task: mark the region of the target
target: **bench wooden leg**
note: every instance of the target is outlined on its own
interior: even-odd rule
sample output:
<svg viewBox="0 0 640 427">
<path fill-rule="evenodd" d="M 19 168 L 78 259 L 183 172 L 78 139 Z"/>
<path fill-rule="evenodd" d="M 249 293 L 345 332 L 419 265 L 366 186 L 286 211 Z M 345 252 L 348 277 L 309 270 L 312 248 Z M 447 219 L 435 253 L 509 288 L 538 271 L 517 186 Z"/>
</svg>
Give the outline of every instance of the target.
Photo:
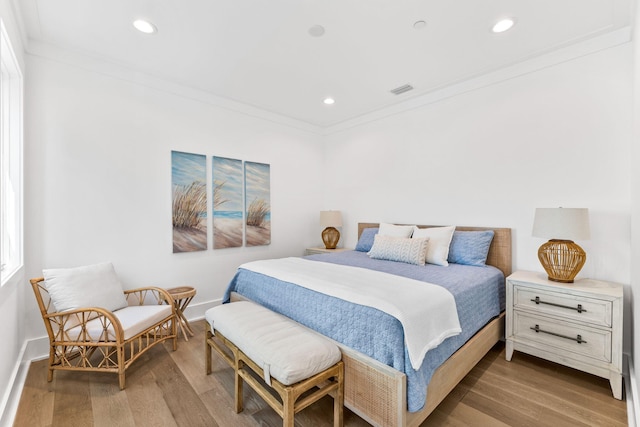
<svg viewBox="0 0 640 427">
<path fill-rule="evenodd" d="M 295 407 L 295 402 L 296 398 L 291 387 L 288 387 L 285 391 L 283 398 L 283 427 L 294 427 Z"/>
<path fill-rule="evenodd" d="M 235 380 L 235 385 L 234 389 L 235 397 L 235 409 L 236 413 L 242 412 L 243 408 L 243 380 L 240 375 L 240 371 L 243 366 L 243 362 L 236 357 L 235 360 L 234 376 Z"/>
<path fill-rule="evenodd" d="M 212 339 L 212 335 L 211 328 L 208 322 L 206 322 L 206 328 L 204 344 L 205 348 L 205 360 L 206 374 L 209 375 L 212 370 L 212 349 L 209 343 L 209 340 Z"/>
</svg>

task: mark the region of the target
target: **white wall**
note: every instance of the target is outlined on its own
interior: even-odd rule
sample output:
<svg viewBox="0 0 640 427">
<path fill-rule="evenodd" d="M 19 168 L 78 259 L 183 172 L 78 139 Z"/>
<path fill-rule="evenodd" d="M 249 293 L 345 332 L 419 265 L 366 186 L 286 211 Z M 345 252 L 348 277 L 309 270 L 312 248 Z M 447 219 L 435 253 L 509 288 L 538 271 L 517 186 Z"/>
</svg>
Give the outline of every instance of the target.
<svg viewBox="0 0 640 427">
<path fill-rule="evenodd" d="M 514 268 L 543 271 L 537 259 L 537 250 L 544 240 L 530 237 L 535 207 L 586 207 L 590 209 L 592 238 L 578 243 L 585 249 L 588 258 L 580 276 L 630 284 L 630 181 L 632 47 L 628 43 L 432 103 L 327 136 L 326 155 L 333 165 L 333 173 L 327 174 L 325 203 L 345 212 L 345 244 L 353 246 L 356 241 L 355 223 L 361 221 L 385 221 L 405 223 L 503 226 L 513 228 Z"/>
<path fill-rule="evenodd" d="M 252 259 L 303 254 L 305 247 L 319 240 L 318 211 L 322 209 L 322 148 L 320 136 L 135 83 L 29 54 L 26 100 L 26 159 L 26 222 L 27 274 L 31 277 L 41 275 L 42 268 L 69 267 L 111 260 L 126 289 L 150 284 L 165 287 L 192 285 L 198 290 L 190 308 L 207 307 L 219 300 L 238 265 Z M 270 246 L 172 254 L 170 150 L 207 154 L 209 170 L 212 155 L 271 164 L 272 241 Z M 42 337 L 45 331 L 33 297 L 26 296 L 24 313 L 27 319 L 26 338 Z"/>
</svg>

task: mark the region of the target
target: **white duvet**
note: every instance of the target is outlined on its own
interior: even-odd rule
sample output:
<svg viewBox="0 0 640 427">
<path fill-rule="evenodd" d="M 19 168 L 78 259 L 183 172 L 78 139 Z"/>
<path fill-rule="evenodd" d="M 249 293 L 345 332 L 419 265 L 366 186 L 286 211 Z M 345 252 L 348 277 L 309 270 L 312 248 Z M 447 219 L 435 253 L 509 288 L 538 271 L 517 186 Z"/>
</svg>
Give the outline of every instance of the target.
<svg viewBox="0 0 640 427">
<path fill-rule="evenodd" d="M 427 352 L 436 347 L 447 338 L 459 334 L 461 330 L 454 297 L 446 288 L 437 285 L 373 270 L 291 257 L 287 258 L 256 261 L 243 264 L 241 268 L 269 276 L 344 300 L 378 309 L 398 319 L 403 326 L 405 342 L 413 369 L 419 369 Z"/>
</svg>

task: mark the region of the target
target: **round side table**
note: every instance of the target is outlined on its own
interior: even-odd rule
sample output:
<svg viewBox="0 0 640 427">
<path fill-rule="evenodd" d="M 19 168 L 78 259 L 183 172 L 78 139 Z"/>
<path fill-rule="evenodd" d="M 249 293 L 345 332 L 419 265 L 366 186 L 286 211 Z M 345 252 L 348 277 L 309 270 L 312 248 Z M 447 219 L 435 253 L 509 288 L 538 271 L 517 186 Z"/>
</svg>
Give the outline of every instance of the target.
<svg viewBox="0 0 640 427">
<path fill-rule="evenodd" d="M 170 294 L 174 301 L 178 324 L 186 341 L 188 341 L 187 332 L 193 337 L 194 333 L 188 321 L 184 315 L 184 311 L 196 293 L 196 289 L 189 286 L 174 287 L 166 290 Z"/>
</svg>

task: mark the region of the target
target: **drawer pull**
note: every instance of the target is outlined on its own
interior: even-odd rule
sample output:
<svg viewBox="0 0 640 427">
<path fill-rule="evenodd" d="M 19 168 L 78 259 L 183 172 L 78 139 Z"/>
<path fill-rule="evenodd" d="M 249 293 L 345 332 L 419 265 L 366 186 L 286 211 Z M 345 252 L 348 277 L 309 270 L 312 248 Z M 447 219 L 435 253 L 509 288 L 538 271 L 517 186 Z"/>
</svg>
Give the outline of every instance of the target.
<svg viewBox="0 0 640 427">
<path fill-rule="evenodd" d="M 588 311 L 582 307 L 582 304 L 578 304 L 577 307 L 573 307 L 554 303 L 547 302 L 540 300 L 540 297 L 536 296 L 535 299 L 531 299 L 531 301 L 538 305 L 539 304 L 544 304 L 562 308 L 570 309 L 571 310 L 575 310 L 579 313 L 586 312 Z"/>
<path fill-rule="evenodd" d="M 537 333 L 541 332 L 544 333 L 562 338 L 570 340 L 575 341 L 579 344 L 584 343 L 588 343 L 582 339 L 581 335 L 578 334 L 575 338 L 568 336 L 547 331 L 540 329 L 539 325 L 536 324 L 535 327 L 530 327 L 530 329 L 535 331 Z"/>
</svg>

